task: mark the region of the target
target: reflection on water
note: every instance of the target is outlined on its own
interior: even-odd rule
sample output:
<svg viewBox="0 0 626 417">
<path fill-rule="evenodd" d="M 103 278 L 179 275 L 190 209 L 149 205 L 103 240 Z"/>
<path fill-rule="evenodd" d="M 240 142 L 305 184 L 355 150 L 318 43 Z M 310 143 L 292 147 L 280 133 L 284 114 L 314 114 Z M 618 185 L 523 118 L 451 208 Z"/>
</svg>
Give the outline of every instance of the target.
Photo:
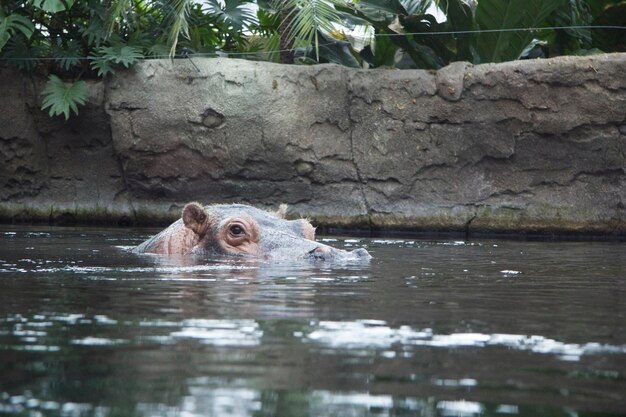
<svg viewBox="0 0 626 417">
<path fill-rule="evenodd" d="M 625 260 L 623 243 L 483 241 L 443 241 L 404 239 L 322 238 L 327 244 L 348 249 L 366 247 L 375 258 L 368 264 L 335 264 L 219 258 L 207 260 L 134 255 L 126 249 L 146 238 L 146 231 L 82 229 L 5 228 L 0 234 L 0 415 L 59 416 L 479 416 L 559 416 L 624 415 L 626 396 Z"/>
<path fill-rule="evenodd" d="M 138 403 L 131 414 L 141 416 L 231 416 L 282 415 L 379 416 L 384 417 L 396 415 L 429 415 L 467 417 L 483 415 L 487 409 L 482 403 L 470 401 L 443 401 L 421 400 L 413 398 L 395 398 L 390 395 L 379 395 L 367 393 L 346 393 L 340 394 L 322 390 L 315 390 L 305 394 L 296 394 L 280 393 L 272 394 L 246 388 L 208 388 L 200 386 L 191 386 L 188 394 L 182 398 L 179 404 L 171 406 L 160 403 Z M 35 415 L 57 414 L 67 416 L 104 416 L 113 414 L 119 411 L 106 406 L 97 406 L 87 403 L 59 403 L 52 401 L 42 402 L 28 395 L 5 397 L 9 404 L 0 405 L 0 412 L 8 414 L 22 414 L 26 412 Z M 519 415 L 519 406 L 500 404 L 493 410 L 495 414 L 507 415 Z M 287 414 L 293 411 L 297 414 Z"/>
<path fill-rule="evenodd" d="M 385 326 L 385 322 L 358 321 L 356 322 L 322 322 L 317 325 L 315 330 L 305 336 L 308 340 L 336 349 L 344 349 L 349 350 L 366 348 L 387 349 L 398 343 L 406 348 L 410 346 L 426 346 L 446 348 L 502 346 L 519 350 L 526 350 L 537 353 L 552 354 L 558 355 L 559 359 L 577 361 L 584 354 L 600 354 L 611 353 L 626 354 L 626 345 L 620 345 L 616 346 L 596 343 L 587 343 L 582 345 L 574 343 L 565 343 L 537 335 L 491 334 L 471 333 L 433 334 L 432 329 L 415 330 L 406 325 L 395 329 Z M 387 356 L 395 356 L 395 352 L 389 352 Z"/>
</svg>

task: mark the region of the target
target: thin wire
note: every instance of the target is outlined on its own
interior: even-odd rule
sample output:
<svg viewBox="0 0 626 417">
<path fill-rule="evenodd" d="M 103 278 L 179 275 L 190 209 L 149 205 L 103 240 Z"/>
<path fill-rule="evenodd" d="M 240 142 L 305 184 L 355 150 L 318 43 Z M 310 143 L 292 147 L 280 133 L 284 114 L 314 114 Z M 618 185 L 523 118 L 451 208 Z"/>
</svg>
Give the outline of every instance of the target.
<svg viewBox="0 0 626 417">
<path fill-rule="evenodd" d="M 484 33 L 505 32 L 528 31 L 534 32 L 544 30 L 555 30 L 578 29 L 613 29 L 626 30 L 626 26 L 595 25 L 579 25 L 577 26 L 562 26 L 542 27 L 520 28 L 485 29 L 458 31 L 428 32 L 423 32 L 380 34 L 374 34 L 375 37 L 390 37 L 397 36 L 416 35 L 420 36 L 427 35 L 446 35 L 465 34 Z"/>
<path fill-rule="evenodd" d="M 178 58 L 201 57 L 226 57 L 234 55 L 245 55 L 268 54 L 284 52 L 293 52 L 297 50 L 297 48 L 291 49 L 284 49 L 265 51 L 233 52 L 228 52 L 219 50 L 214 52 L 209 52 L 177 54 L 172 57 L 168 55 L 154 55 L 137 57 L 138 60 L 150 60 L 161 59 Z M 101 59 L 103 58 L 94 56 L 92 57 L 0 57 L 0 60 L 15 61 L 47 61 L 62 60 L 90 60 Z M 335 45 L 337 42 L 332 42 L 328 43 L 318 44 L 321 46 L 326 46 Z M 347 43 L 344 41 L 336 41 L 341 42 Z"/>
<path fill-rule="evenodd" d="M 430 32 L 385 33 L 374 34 L 370 37 L 366 36 L 349 36 L 354 39 L 363 40 L 379 37 L 416 36 L 464 35 L 465 34 L 528 31 L 534 32 L 544 30 L 590 29 L 603 29 L 626 30 L 626 26 L 600 25 L 577 25 L 575 26 L 562 26 L 519 28 L 511 28 L 458 31 Z M 195 53 L 177 54 L 172 57 L 168 55 L 158 55 L 137 57 L 137 59 L 148 60 L 175 58 L 204 57 L 222 57 L 264 54 L 271 54 L 283 52 L 293 52 L 298 49 L 296 48 L 265 51 L 237 52 L 214 51 L 216 52 Z M 20 58 L 16 57 L 0 57 L 0 60 L 9 61 L 37 61 L 60 60 L 89 60 L 101 58 L 101 57 L 26 57 Z M 327 46 L 334 45 L 338 42 L 348 43 L 345 41 L 338 40 L 335 42 L 320 44 L 320 46 Z"/>
</svg>

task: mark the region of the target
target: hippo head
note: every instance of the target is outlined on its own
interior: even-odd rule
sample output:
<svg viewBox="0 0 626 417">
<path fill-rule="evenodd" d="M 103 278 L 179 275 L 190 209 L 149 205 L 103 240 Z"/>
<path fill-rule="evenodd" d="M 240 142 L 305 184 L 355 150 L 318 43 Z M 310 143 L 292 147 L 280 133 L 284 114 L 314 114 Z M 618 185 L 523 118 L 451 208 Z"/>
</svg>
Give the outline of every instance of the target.
<svg viewBox="0 0 626 417">
<path fill-rule="evenodd" d="M 197 203 L 189 203 L 183 209 L 182 218 L 161 233 L 138 246 L 134 251 L 142 253 L 185 254 L 205 255 L 218 254 L 245 256 L 274 259 L 287 259 L 306 258 L 315 260 L 358 261 L 372 258 L 365 249 L 358 249 L 350 252 L 334 248 L 315 241 L 315 228 L 306 220 L 284 220 L 284 209 L 274 213 L 269 212 L 245 205 L 237 204 L 227 204 L 203 206 Z"/>
</svg>

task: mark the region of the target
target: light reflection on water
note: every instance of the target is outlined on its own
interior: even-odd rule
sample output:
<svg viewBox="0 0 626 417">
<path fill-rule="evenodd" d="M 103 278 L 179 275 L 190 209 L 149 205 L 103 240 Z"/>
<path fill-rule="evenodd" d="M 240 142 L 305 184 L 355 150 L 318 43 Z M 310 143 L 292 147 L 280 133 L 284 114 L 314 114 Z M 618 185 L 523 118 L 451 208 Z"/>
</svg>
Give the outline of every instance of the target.
<svg viewBox="0 0 626 417">
<path fill-rule="evenodd" d="M 446 348 L 503 346 L 513 349 L 530 351 L 536 353 L 553 354 L 564 360 L 574 361 L 579 360 L 582 355 L 597 354 L 626 354 L 626 345 L 609 345 L 590 342 L 582 345 L 574 343 L 564 343 L 539 335 L 490 334 L 474 333 L 434 334 L 432 329 L 415 330 L 406 325 L 395 329 L 385 326 L 383 322 L 362 321 L 350 322 L 343 322 L 322 322 L 317 325 L 314 330 L 303 337 L 312 342 L 335 349 L 344 349 L 348 350 L 370 348 L 387 349 L 396 344 L 403 346 L 425 346 Z"/>
<path fill-rule="evenodd" d="M 125 249 L 147 237 L 145 231 L 82 229 L 16 229 L 0 232 L 0 415 L 67 416 L 135 415 L 140 416 L 329 416 L 363 416 L 594 415 L 623 415 L 626 388 L 625 247 L 624 243 L 483 241 L 343 238 L 322 238 L 329 245 L 351 249 L 365 246 L 375 258 L 368 264 L 334 265 L 299 262 L 272 262 L 228 258 L 205 260 L 132 255 Z"/>
<path fill-rule="evenodd" d="M 485 408 L 481 403 L 463 400 L 455 401 L 431 401 L 412 398 L 395 398 L 390 395 L 380 395 L 363 392 L 359 393 L 354 392 L 338 393 L 321 390 L 314 390 L 295 399 L 303 406 L 296 415 L 376 416 L 387 417 L 407 413 L 407 415 L 436 415 L 440 416 L 469 417 L 481 415 Z M 240 417 L 258 415 L 271 415 L 263 408 L 268 402 L 277 403 L 281 399 L 267 399 L 268 395 L 258 390 L 247 388 L 210 388 L 202 386 L 191 386 L 188 395 L 184 396 L 177 405 L 168 405 L 161 403 L 138 403 L 131 414 L 141 416 L 178 416 L 183 415 L 187 417 L 216 416 L 227 416 Z M 105 406 L 97 406 L 87 403 L 59 403 L 52 401 L 40 401 L 27 394 L 13 397 L 6 395 L 2 398 L 7 400 L 7 404 L 0 404 L 0 413 L 13 414 L 20 414 L 28 411 L 34 415 L 44 415 L 52 411 L 64 416 L 108 416 L 115 410 Z M 518 414 L 518 407 L 511 405 L 498 405 L 495 412 L 499 414 Z M 279 411 L 280 404 L 273 404 L 273 411 Z"/>
</svg>

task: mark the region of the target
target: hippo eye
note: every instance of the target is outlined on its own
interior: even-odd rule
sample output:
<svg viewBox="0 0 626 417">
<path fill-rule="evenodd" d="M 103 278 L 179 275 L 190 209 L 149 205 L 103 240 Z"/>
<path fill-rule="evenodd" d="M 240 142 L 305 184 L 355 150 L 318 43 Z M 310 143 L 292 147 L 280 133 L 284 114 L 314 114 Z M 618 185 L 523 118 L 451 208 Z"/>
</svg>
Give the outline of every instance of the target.
<svg viewBox="0 0 626 417">
<path fill-rule="evenodd" d="M 240 236 L 245 234 L 245 232 L 244 228 L 239 225 L 235 224 L 230 226 L 229 231 L 233 236 Z"/>
</svg>

